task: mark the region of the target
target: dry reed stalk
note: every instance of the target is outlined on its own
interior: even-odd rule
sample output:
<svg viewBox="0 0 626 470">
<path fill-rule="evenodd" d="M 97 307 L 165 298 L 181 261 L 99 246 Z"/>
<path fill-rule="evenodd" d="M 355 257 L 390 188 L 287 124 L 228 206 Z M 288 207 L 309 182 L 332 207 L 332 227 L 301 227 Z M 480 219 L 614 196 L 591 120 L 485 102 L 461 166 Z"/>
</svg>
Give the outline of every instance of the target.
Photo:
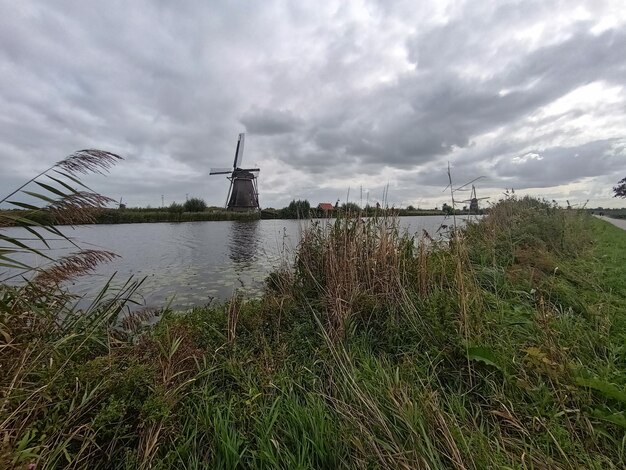
<svg viewBox="0 0 626 470">
<path fill-rule="evenodd" d="M 105 208 L 107 204 L 114 202 L 112 199 L 90 191 L 80 191 L 65 196 L 48 205 L 46 208 L 53 216 L 55 223 L 71 225 L 87 223 L 93 223 L 98 212 Z"/>
<path fill-rule="evenodd" d="M 241 308 L 241 301 L 238 295 L 235 293 L 231 299 L 231 302 L 229 303 L 227 315 L 227 338 L 228 342 L 232 344 L 236 338 L 236 332 L 238 321 L 239 316 Z"/>
<path fill-rule="evenodd" d="M 34 284 L 40 286 L 50 286 L 57 285 L 69 280 L 92 272 L 98 264 L 111 261 L 119 256 L 114 253 L 102 250 L 83 250 L 62 258 L 57 261 L 51 266 L 40 271 L 33 280 Z"/>
<path fill-rule="evenodd" d="M 396 218 L 385 218 L 366 221 L 359 219 L 341 219 L 323 231 L 316 227 L 312 230 L 305 232 L 300 245 L 298 264 L 307 281 L 312 281 L 324 299 L 327 312 L 327 326 L 335 338 L 344 336 L 347 322 L 351 316 L 357 313 L 354 309 L 359 299 L 365 296 L 374 301 L 377 306 L 396 305 L 403 296 L 403 267 L 402 246 L 403 240 L 398 234 Z"/>
<path fill-rule="evenodd" d="M 163 421 L 158 421 L 160 422 L 151 425 L 142 433 L 138 448 L 138 453 L 140 464 L 139 468 L 144 469 L 148 469 L 152 467 L 152 463 L 159 446 L 159 439 L 163 426 Z"/>
<path fill-rule="evenodd" d="M 428 270 L 428 263 L 429 259 L 425 242 L 423 237 L 419 242 L 418 247 L 417 261 L 418 275 L 418 291 L 421 296 L 426 296 L 428 292 L 428 289 L 430 278 Z"/>
<path fill-rule="evenodd" d="M 437 443 L 443 456 L 447 458 L 452 467 L 461 470 L 465 470 L 468 468 L 463 461 L 463 457 L 451 431 L 443 411 L 442 411 L 437 398 L 437 394 L 433 392 L 429 392 L 427 397 L 423 402 L 429 419 L 433 425 L 438 431 L 438 433 L 441 438 Z M 471 466 L 475 468 L 476 465 Z"/>
<path fill-rule="evenodd" d="M 116 163 L 124 158 L 113 153 L 94 149 L 85 149 L 73 153 L 40 173 L 26 182 L 16 189 L 2 198 L 0 203 L 8 201 L 12 196 L 16 194 L 31 183 L 44 175 L 46 175 L 53 179 L 48 173 L 53 171 L 65 177 L 70 178 L 73 182 L 85 187 L 81 182 L 71 175 L 86 174 L 92 172 L 102 174 L 107 171 Z"/>
</svg>

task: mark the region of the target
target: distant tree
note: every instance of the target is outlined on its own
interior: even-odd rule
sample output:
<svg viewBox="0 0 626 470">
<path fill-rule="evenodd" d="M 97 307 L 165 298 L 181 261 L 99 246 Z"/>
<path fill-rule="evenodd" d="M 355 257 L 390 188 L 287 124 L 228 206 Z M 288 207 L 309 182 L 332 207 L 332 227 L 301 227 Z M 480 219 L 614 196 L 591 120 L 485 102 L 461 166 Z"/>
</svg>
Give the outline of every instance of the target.
<svg viewBox="0 0 626 470">
<path fill-rule="evenodd" d="M 446 214 L 449 215 L 453 213 L 453 207 L 451 206 L 446 203 L 444 203 L 442 207 L 442 211 Z"/>
<path fill-rule="evenodd" d="M 614 197 L 617 197 L 626 198 L 626 178 L 624 178 L 618 182 L 618 185 L 613 188 L 614 194 L 615 192 Z"/>
<path fill-rule="evenodd" d="M 310 218 L 310 204 L 308 200 L 292 200 L 289 205 L 281 210 L 281 216 L 284 218 Z"/>
<path fill-rule="evenodd" d="M 416 210 L 414 206 L 410 205 L 405 208 L 409 211 L 414 211 Z"/>
<path fill-rule="evenodd" d="M 197 198 L 190 198 L 185 202 L 183 207 L 186 212 L 203 212 L 207 207 L 206 203 L 203 199 Z"/>
<path fill-rule="evenodd" d="M 171 202 L 173 203 L 169 206 L 168 211 L 171 213 L 179 214 L 183 212 L 184 210 L 184 208 L 182 204 L 174 202 Z"/>
<path fill-rule="evenodd" d="M 359 205 L 353 202 L 346 202 L 341 205 L 341 209 L 345 212 L 349 212 L 353 213 L 362 211 Z"/>
</svg>

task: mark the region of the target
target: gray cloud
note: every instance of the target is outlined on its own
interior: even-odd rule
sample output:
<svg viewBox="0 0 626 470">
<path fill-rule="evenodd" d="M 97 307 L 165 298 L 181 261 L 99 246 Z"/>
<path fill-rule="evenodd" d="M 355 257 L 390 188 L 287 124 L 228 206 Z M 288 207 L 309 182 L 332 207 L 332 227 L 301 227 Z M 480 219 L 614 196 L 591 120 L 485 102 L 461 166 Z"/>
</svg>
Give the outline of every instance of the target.
<svg viewBox="0 0 626 470">
<path fill-rule="evenodd" d="M 302 124 L 302 120 L 289 111 L 285 110 L 277 110 L 254 107 L 245 113 L 240 120 L 245 127 L 247 132 L 258 135 L 273 135 L 293 132 Z"/>
<path fill-rule="evenodd" d="M 597 36 L 581 31 L 564 42 L 537 50 L 513 62 L 507 70 L 486 79 L 464 78 L 448 70 L 418 70 L 405 76 L 391 89 L 385 88 L 363 98 L 364 102 L 355 104 L 339 127 L 316 134 L 315 141 L 322 148 L 359 156 L 364 161 L 375 161 L 402 166 L 418 165 L 469 145 L 472 138 L 502 125 L 514 122 L 571 91 L 600 77 L 607 82 L 624 83 L 626 59 L 622 53 L 626 48 L 626 34 L 622 31 L 608 31 Z"/>
<path fill-rule="evenodd" d="M 263 205 L 280 206 L 293 197 L 344 198 L 347 188 L 364 184 L 378 194 L 389 180 L 398 202 L 437 197 L 437 186 L 449 159 L 461 180 L 484 174 L 490 187 L 553 188 L 579 181 L 587 184 L 626 169 L 624 153 L 616 150 L 626 135 L 626 55 L 625 19 L 617 2 L 469 2 L 453 6 L 431 1 L 416 10 L 412 2 L 318 3 L 186 2 L 182 4 L 143 1 L 98 3 L 25 1 L 17 3 L 0 0 L 0 155 L 2 189 L 13 186 L 77 148 L 98 147 L 125 154 L 127 160 L 106 179 L 89 179 L 94 188 L 134 204 L 159 204 L 162 193 L 167 201 L 184 199 L 186 193 L 205 197 L 210 204 L 222 204 L 228 181 L 208 176 L 209 167 L 230 164 L 238 132 L 249 132 L 244 160 L 262 167 L 259 182 Z M 584 88 L 593 85 L 593 96 L 585 96 Z M 521 159 L 535 152 L 543 159 Z"/>
<path fill-rule="evenodd" d="M 494 165 L 493 169 L 496 175 L 516 182 L 519 187 L 552 187 L 578 181 L 584 178 L 589 178 L 611 174 L 618 174 L 624 167 L 626 160 L 626 139 L 610 139 L 606 140 L 594 141 L 575 147 L 555 147 L 544 149 L 534 149 L 515 157 L 502 159 Z"/>
</svg>

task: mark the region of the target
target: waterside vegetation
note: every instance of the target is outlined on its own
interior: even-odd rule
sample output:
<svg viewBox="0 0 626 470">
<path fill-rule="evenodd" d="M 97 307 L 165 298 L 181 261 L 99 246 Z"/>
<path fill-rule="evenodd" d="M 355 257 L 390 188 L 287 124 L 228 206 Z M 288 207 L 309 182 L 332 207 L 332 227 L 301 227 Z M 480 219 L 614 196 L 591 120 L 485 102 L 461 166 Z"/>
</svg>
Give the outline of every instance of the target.
<svg viewBox="0 0 626 470">
<path fill-rule="evenodd" d="M 209 207 L 202 211 L 186 211 L 183 204 L 174 203 L 167 208 L 135 208 L 113 209 L 105 207 L 94 209 L 91 218 L 84 223 L 99 224 L 153 223 L 166 222 L 222 221 L 227 220 L 258 220 L 261 215 L 257 212 L 238 212 L 228 211 L 223 208 Z M 19 218 L 31 220 L 36 224 L 51 225 L 65 225 L 46 209 L 39 209 L 35 210 L 10 210 L 0 211 L 0 226 L 15 226 L 14 218 Z"/>
<path fill-rule="evenodd" d="M 312 207 L 308 200 L 292 200 L 288 206 L 281 209 L 267 208 L 260 211 L 249 211 L 245 212 L 229 211 L 222 207 L 208 206 L 202 198 L 191 198 L 183 203 L 174 202 L 166 207 L 129 207 L 111 208 L 113 201 L 108 199 L 106 205 L 91 208 L 91 217 L 84 223 L 99 224 L 181 222 L 212 221 L 275 219 L 303 219 L 336 217 L 348 214 L 366 217 L 391 216 L 409 216 L 458 215 L 469 214 L 467 209 L 455 209 L 446 204 L 440 209 L 417 209 L 411 206 L 404 208 L 382 208 L 374 206 L 365 206 L 361 208 L 358 204 L 351 202 L 339 204 L 331 212 Z M 70 223 L 61 219 L 46 207 L 34 207 L 30 209 L 21 207 L 8 210 L 0 210 L 0 227 L 13 226 L 18 218 L 30 220 L 36 224 L 53 225 L 65 225 Z M 477 213 L 484 214 L 485 210 L 481 210 Z"/>
<path fill-rule="evenodd" d="M 565 210 L 537 199 L 512 197 L 495 204 L 488 215 L 442 242 L 401 232 L 394 217 L 362 218 L 340 217 L 330 225 L 313 224 L 303 237 L 294 263 L 269 276 L 265 297 L 254 302 L 235 296 L 227 305 L 210 305 L 179 313 L 164 308 L 157 326 L 147 326 L 151 312 L 128 313 L 124 308 L 141 284 L 131 280 L 115 291 L 108 284 L 90 306 L 79 310 L 59 283 L 87 272 L 110 255 L 82 251 L 38 270 L 34 279 L 19 286 L 0 285 L 0 466 L 4 468 L 416 468 L 623 468 L 626 464 L 626 349 L 626 233 L 579 210 Z M 7 265 L 16 251 L 34 249 L 27 240 L 16 240 L 14 253 L 2 252 Z M 58 207 L 80 220 L 78 208 Z"/>
</svg>

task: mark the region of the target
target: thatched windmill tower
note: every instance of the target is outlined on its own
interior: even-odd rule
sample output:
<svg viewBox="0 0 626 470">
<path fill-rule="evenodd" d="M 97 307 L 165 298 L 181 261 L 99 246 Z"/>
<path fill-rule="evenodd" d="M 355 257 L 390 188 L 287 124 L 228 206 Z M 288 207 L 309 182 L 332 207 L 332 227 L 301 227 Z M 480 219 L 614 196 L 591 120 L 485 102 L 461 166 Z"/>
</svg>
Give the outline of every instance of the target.
<svg viewBox="0 0 626 470">
<path fill-rule="evenodd" d="M 245 169 L 241 168 L 245 137 L 245 133 L 240 133 L 236 149 L 235 157 L 232 169 L 224 168 L 212 168 L 209 174 L 214 175 L 226 174 L 230 181 L 230 185 L 226 201 L 226 209 L 236 211 L 250 211 L 259 209 L 257 182 L 257 176 L 260 170 L 259 168 L 253 168 Z"/>
</svg>

